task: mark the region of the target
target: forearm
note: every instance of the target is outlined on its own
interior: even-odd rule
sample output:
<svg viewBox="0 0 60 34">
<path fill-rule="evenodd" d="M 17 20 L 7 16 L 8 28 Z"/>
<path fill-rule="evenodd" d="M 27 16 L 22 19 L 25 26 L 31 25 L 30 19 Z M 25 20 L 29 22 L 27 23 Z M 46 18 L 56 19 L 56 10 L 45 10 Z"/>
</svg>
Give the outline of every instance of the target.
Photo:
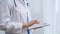
<svg viewBox="0 0 60 34">
<path fill-rule="evenodd" d="M 27 28 L 33 25 L 33 23 L 23 23 L 23 28 Z"/>
</svg>

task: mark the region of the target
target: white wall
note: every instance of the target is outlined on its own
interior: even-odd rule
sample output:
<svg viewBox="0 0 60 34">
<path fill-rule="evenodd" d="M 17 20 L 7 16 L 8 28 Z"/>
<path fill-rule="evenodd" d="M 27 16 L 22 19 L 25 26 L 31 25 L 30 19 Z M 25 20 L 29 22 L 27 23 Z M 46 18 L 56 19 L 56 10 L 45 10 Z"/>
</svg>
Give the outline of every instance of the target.
<svg viewBox="0 0 60 34">
<path fill-rule="evenodd" d="M 56 13 L 56 32 L 55 30 L 56 34 L 60 34 L 60 0 L 56 0 L 58 1 L 58 7 Z"/>
<path fill-rule="evenodd" d="M 43 14 L 44 19 L 43 19 L 46 23 L 50 24 L 50 26 L 45 28 L 44 30 L 44 34 L 54 34 L 54 6 L 55 8 L 54 3 L 55 0 L 43 0 L 43 12 L 44 16 Z"/>
<path fill-rule="evenodd" d="M 60 0 L 45 0 L 43 3 L 44 15 L 44 20 L 52 26 L 45 28 L 44 34 L 60 34 Z"/>
</svg>

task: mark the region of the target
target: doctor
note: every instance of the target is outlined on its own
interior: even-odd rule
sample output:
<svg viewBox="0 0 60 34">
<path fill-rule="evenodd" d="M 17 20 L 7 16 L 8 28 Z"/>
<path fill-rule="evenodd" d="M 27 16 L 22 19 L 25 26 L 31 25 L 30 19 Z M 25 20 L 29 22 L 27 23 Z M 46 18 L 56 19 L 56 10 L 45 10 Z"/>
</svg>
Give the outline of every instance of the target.
<svg viewBox="0 0 60 34">
<path fill-rule="evenodd" d="M 29 10 L 27 6 L 28 6 L 28 2 L 27 4 L 26 0 L 0 0 L 0 30 L 2 30 L 6 32 L 6 34 L 31 34 L 29 30 L 28 29 L 29 27 L 35 24 L 37 24 L 41 21 L 37 20 L 31 20 L 31 16 Z"/>
</svg>

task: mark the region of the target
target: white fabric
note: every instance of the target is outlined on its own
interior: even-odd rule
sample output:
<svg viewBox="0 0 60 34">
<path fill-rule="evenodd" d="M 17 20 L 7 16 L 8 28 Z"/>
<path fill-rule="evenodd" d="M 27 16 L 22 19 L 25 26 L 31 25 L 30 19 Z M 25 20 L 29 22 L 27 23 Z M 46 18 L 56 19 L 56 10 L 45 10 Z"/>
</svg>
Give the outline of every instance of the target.
<svg viewBox="0 0 60 34">
<path fill-rule="evenodd" d="M 17 5 L 17 7 L 15 7 L 14 2 L 14 0 L 0 0 L 0 30 L 6 31 L 6 34 L 27 34 L 27 29 L 22 29 L 22 25 L 24 25 L 21 23 L 26 22 L 27 22 L 27 13 L 28 11 L 29 21 L 31 20 L 31 16 L 29 11 L 26 5 L 24 5 L 20 2 L 18 1 L 20 0 L 15 0 Z M 11 10 L 11 15 L 10 13 Z"/>
</svg>

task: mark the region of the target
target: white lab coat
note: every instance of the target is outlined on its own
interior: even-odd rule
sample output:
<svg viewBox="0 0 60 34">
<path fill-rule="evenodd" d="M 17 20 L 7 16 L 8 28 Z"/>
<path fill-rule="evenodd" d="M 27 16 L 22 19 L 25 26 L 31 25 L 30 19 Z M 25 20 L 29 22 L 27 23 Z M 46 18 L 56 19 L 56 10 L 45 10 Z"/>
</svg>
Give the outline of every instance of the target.
<svg viewBox="0 0 60 34">
<path fill-rule="evenodd" d="M 26 22 L 27 22 L 27 12 L 29 17 L 29 22 L 31 19 L 30 12 L 29 11 L 26 4 L 24 4 L 18 0 L 15 0 L 17 6 L 18 7 L 15 6 L 14 1 L 14 0 L 0 0 L 0 30 L 2 30 L 6 32 L 6 34 L 27 34 L 27 28 L 23 29 L 22 30 L 22 26 L 23 24 L 21 23 Z"/>
</svg>

